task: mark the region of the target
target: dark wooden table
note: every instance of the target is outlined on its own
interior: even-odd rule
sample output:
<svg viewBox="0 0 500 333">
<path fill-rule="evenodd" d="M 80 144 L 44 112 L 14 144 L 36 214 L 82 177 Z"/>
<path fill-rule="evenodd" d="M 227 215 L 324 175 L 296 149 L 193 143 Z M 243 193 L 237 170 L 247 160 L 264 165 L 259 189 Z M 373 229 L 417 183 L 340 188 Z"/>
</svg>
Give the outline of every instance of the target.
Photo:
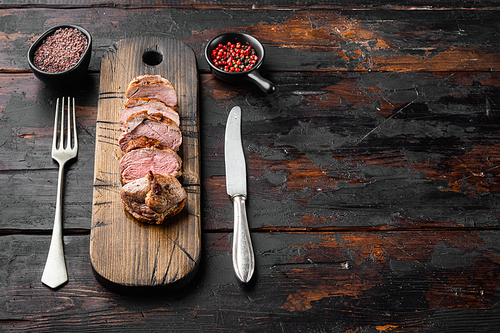
<svg viewBox="0 0 500 333">
<path fill-rule="evenodd" d="M 0 332 L 49 331 L 290 332 L 494 332 L 500 321 L 500 5 L 497 0 L 477 1 L 444 0 L 440 1 L 256 1 L 138 1 L 5 1 L 0 3 L 0 225 Z M 197 55 L 200 86 L 199 109 L 202 180 L 202 261 L 196 277 L 182 290 L 157 295 L 129 295 L 110 292 L 96 281 L 89 260 L 95 135 L 100 58 L 116 42 L 124 38 L 155 35 L 173 37 L 189 45 Z M 243 108 L 243 141 L 249 172 L 248 212 L 256 256 L 256 275 L 251 285 L 243 286 L 236 281 L 231 264 L 232 206 L 225 188 L 223 133 L 229 110 L 236 104 Z M 69 94 L 76 97 L 80 148 L 78 160 L 67 167 L 64 200 L 64 238 L 69 282 L 55 292 L 40 283 L 54 218 L 58 166 L 50 157 L 55 98 Z M 51 88 L 40 82 L 29 70 L 25 55 L 30 45 L 46 28 L 63 23 L 81 25 L 93 35 L 94 48 L 88 77 L 74 88 Z M 204 46 L 210 38 L 225 31 L 245 31 L 260 39 L 268 52 L 261 74 L 276 83 L 277 92 L 267 96 L 251 85 L 231 86 L 213 77 L 202 55 Z"/>
</svg>

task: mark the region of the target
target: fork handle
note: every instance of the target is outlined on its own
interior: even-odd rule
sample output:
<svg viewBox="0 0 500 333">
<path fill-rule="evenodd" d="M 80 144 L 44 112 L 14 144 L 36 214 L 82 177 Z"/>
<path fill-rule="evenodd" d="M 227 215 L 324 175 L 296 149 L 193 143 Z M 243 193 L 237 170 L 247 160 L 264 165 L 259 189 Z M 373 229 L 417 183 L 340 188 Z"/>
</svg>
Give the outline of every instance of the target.
<svg viewBox="0 0 500 333">
<path fill-rule="evenodd" d="M 52 288 L 57 288 L 68 280 L 63 247 L 62 222 L 62 192 L 63 184 L 64 164 L 59 164 L 59 170 L 56 203 L 56 208 L 53 231 L 46 263 L 41 280 L 43 283 Z"/>
</svg>

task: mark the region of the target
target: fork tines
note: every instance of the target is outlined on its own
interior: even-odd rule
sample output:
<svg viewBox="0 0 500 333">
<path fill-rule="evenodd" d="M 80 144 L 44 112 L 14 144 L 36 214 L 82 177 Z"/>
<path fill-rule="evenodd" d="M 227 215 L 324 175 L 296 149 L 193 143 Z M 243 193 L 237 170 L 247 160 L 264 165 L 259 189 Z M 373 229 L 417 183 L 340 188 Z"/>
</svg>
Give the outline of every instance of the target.
<svg viewBox="0 0 500 333">
<path fill-rule="evenodd" d="M 52 150 L 65 149 L 71 149 L 76 150 L 78 145 L 77 139 L 76 128 L 75 103 L 75 99 L 73 98 L 67 97 L 67 102 L 65 97 L 61 98 L 62 101 L 60 109 L 60 99 L 57 97 L 56 106 L 56 110 L 54 126 L 53 146 Z M 59 117 L 61 118 L 59 122 Z M 67 121 L 65 122 L 66 117 Z"/>
</svg>

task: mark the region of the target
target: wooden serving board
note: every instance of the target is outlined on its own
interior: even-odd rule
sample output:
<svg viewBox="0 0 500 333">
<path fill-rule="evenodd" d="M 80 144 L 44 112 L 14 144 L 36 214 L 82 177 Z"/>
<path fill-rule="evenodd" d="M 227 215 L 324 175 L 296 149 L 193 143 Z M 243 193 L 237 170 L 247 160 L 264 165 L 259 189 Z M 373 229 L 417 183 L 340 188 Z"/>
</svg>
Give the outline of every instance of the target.
<svg viewBox="0 0 500 333">
<path fill-rule="evenodd" d="M 201 245 L 198 105 L 198 81 L 195 54 L 188 46 L 177 40 L 163 37 L 142 37 L 121 40 L 103 56 L 101 64 L 96 136 L 92 219 L 90 239 L 90 260 L 97 279 L 106 287 L 120 291 L 125 291 L 137 288 L 141 290 L 184 285 L 193 276 L 199 264 Z M 138 222 L 125 212 L 119 193 L 121 186 L 119 163 L 122 153 L 118 144 L 118 138 L 121 133 L 119 119 L 119 115 L 126 100 L 125 93 L 129 83 L 133 78 L 145 74 L 160 74 L 172 83 L 177 92 L 183 142 L 178 153 L 183 161 L 183 174 L 180 179 L 187 193 L 187 202 L 182 212 L 160 225 L 149 225 Z"/>
</svg>

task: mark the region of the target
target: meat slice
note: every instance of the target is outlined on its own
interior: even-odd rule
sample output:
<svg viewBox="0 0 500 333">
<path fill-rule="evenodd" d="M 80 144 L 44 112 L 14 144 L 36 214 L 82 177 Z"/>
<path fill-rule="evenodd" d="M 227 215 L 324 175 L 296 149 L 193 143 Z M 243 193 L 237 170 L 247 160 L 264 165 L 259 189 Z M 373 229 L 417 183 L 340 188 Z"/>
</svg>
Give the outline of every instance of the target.
<svg viewBox="0 0 500 333">
<path fill-rule="evenodd" d="M 151 148 L 164 149 L 165 147 L 158 140 L 145 137 L 141 137 L 137 138 L 134 138 L 129 141 L 127 145 L 127 148 L 125 152 L 126 153 L 135 149 L 144 148 Z"/>
<path fill-rule="evenodd" d="M 177 107 L 177 97 L 175 89 L 171 83 L 166 79 L 159 75 L 142 75 L 131 81 L 125 95 L 128 99 L 133 98 L 145 97 L 158 99 L 162 101 L 167 105 L 173 107 Z"/>
<path fill-rule="evenodd" d="M 167 118 L 160 114 L 149 115 L 146 110 L 131 116 L 127 119 L 126 131 L 121 134 L 119 138 L 119 143 L 121 150 L 125 152 L 127 149 L 129 141 L 136 138 L 144 137 L 157 140 L 162 145 L 177 152 L 182 142 L 182 134 L 179 128 L 171 119 Z"/>
<path fill-rule="evenodd" d="M 178 154 L 168 148 L 159 149 L 152 147 L 145 147 L 132 150 L 126 153 L 121 159 L 119 167 L 123 182 L 127 183 L 139 178 L 141 178 L 148 174 L 150 171 L 156 174 L 165 174 L 177 177 L 181 176 L 182 161 Z"/>
<path fill-rule="evenodd" d="M 159 113 L 175 122 L 179 127 L 180 123 L 179 114 L 175 110 L 175 109 L 167 105 L 159 99 L 152 99 L 144 97 L 140 98 L 135 98 L 129 99 L 125 105 L 125 109 L 120 113 L 120 122 L 122 126 L 122 129 L 126 129 L 126 124 L 129 117 L 142 111 L 147 111 L 148 114 L 152 114 Z"/>
<path fill-rule="evenodd" d="M 156 224 L 162 224 L 164 220 L 178 214 L 183 208 L 187 199 L 187 195 L 184 189 L 176 177 L 165 175 L 160 175 L 150 172 L 144 177 L 133 181 L 124 185 L 120 191 L 121 200 L 125 208 L 134 218 L 143 223 Z"/>
</svg>

